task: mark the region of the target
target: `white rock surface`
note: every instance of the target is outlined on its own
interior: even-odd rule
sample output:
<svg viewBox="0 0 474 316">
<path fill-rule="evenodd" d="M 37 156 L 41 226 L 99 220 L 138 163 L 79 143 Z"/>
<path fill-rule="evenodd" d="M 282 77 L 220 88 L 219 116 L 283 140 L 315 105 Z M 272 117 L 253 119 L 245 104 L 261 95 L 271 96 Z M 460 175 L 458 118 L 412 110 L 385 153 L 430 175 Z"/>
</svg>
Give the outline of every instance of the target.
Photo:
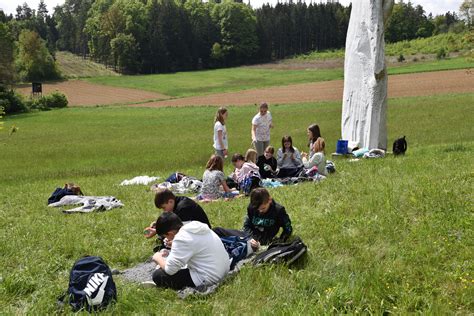
<svg viewBox="0 0 474 316">
<path fill-rule="evenodd" d="M 394 0 L 357 0 L 352 2 L 352 9 L 346 42 L 343 104 L 341 125 L 342 139 L 348 140 L 352 142 L 358 142 L 361 146 L 369 149 L 378 148 L 386 150 L 387 146 L 386 112 L 387 106 L 387 74 L 385 60 L 384 25 L 388 19 L 393 7 Z"/>
</svg>

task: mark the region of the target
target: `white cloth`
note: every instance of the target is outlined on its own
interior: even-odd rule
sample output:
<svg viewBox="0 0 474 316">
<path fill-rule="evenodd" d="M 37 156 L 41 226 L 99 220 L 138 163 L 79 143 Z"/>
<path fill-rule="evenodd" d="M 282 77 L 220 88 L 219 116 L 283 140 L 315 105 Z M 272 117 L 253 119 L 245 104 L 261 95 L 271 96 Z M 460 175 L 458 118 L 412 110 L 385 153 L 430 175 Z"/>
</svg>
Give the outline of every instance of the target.
<svg viewBox="0 0 474 316">
<path fill-rule="evenodd" d="M 178 183 L 162 182 L 164 183 L 155 184 L 150 187 L 150 190 L 155 191 L 167 189 L 177 194 L 183 194 L 196 193 L 200 192 L 203 184 L 201 181 L 193 177 L 189 177 L 185 176 Z"/>
<path fill-rule="evenodd" d="M 227 135 L 226 126 L 221 123 L 218 121 L 216 121 L 214 127 L 214 142 L 213 147 L 217 150 L 223 150 L 228 148 L 228 142 Z M 222 148 L 218 139 L 218 131 L 222 131 L 222 135 L 224 147 Z"/>
<path fill-rule="evenodd" d="M 387 84 L 388 78 L 385 61 L 384 24 L 388 19 L 393 6 L 394 0 L 361 0 L 352 2 L 352 8 L 346 40 L 344 75 L 344 89 L 341 122 L 342 139 L 359 143 L 361 148 L 387 148 L 387 131 L 386 122 L 387 100 Z"/>
<path fill-rule="evenodd" d="M 192 221 L 182 226 L 174 238 L 171 251 L 166 260 L 166 264 L 164 269 L 167 274 L 173 275 L 186 266 L 189 269 L 191 277 L 195 285 L 198 286 L 205 284 L 209 285 L 218 283 L 226 276 L 230 268 L 230 263 L 229 256 L 220 239 L 207 225 L 196 221 Z"/>
<path fill-rule="evenodd" d="M 160 178 L 158 177 L 151 177 L 144 175 L 146 176 L 137 176 L 129 180 L 123 180 L 120 184 L 121 186 L 130 185 L 147 185 L 152 182 Z"/>
<path fill-rule="evenodd" d="M 306 169 L 312 168 L 313 166 L 317 166 L 318 170 L 318 173 L 322 175 L 327 175 L 326 166 L 326 159 L 324 153 L 320 152 L 318 152 L 313 154 L 309 160 L 305 157 L 302 158 L 302 160 L 303 164 Z"/>
<path fill-rule="evenodd" d="M 87 213 L 95 211 L 100 211 L 109 210 L 113 208 L 122 207 L 123 203 L 119 200 L 112 196 L 85 196 L 69 195 L 65 195 L 60 201 L 47 205 L 50 207 L 57 207 L 67 205 L 83 205 L 74 209 L 64 210 L 65 213 L 71 213 L 78 212 Z"/>
<path fill-rule="evenodd" d="M 256 125 L 255 136 L 257 141 L 270 141 L 270 126 L 272 123 L 272 118 L 271 114 L 268 110 L 266 114 L 262 116 L 260 112 L 255 115 L 252 120 L 252 125 Z"/>
</svg>

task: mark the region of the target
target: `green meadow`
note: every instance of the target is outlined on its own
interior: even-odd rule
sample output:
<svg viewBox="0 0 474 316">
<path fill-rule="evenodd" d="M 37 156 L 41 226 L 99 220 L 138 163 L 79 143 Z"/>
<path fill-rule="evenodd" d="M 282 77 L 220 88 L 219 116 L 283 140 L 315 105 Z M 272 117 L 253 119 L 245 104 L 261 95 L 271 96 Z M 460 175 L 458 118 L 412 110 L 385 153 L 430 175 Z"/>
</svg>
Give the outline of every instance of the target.
<svg viewBox="0 0 474 316">
<path fill-rule="evenodd" d="M 90 82 L 99 84 L 158 92 L 173 97 L 183 97 L 244 90 L 311 82 L 316 82 L 343 79 L 343 68 L 325 69 L 318 69 L 312 68 L 296 70 L 284 70 L 253 67 L 236 67 L 223 69 L 165 74 L 126 76 L 102 76 L 84 79 Z M 438 61 L 422 60 L 415 62 L 408 62 L 389 68 L 389 75 L 433 71 L 474 68 L 474 60 L 466 57 L 454 57 Z"/>
<path fill-rule="evenodd" d="M 322 182 L 271 189 L 273 198 L 287 208 L 296 234 L 310 247 L 306 258 L 294 266 L 246 266 L 210 296 L 179 299 L 174 291 L 144 288 L 115 277 L 118 290 L 118 302 L 105 311 L 111 314 L 244 314 L 331 314 L 335 313 L 396 314 L 472 314 L 474 310 L 473 160 L 474 142 L 472 93 L 426 97 L 390 99 L 388 114 L 389 145 L 396 138 L 406 134 L 408 149 L 406 156 L 369 160 L 334 159 L 338 171 Z M 30 314 L 37 315 L 70 313 L 69 307 L 58 311 L 55 301 L 67 288 L 69 272 L 74 262 L 83 255 L 100 255 L 114 268 L 124 269 L 144 261 L 150 256 L 153 242 L 143 237 L 143 228 L 160 214 L 153 204 L 153 195 L 146 186 L 119 186 L 120 181 L 140 175 L 159 176 L 163 179 L 176 170 L 200 177 L 212 150 L 212 130 L 215 107 L 150 108 L 115 107 L 71 108 L 5 117 L 0 136 L 0 309 L 2 314 Z M 306 126 L 318 122 L 327 144 L 326 154 L 330 160 L 340 133 L 341 104 L 336 102 L 270 106 L 275 126 L 272 132 L 272 143 L 277 148 L 282 135 L 292 135 L 296 147 L 306 151 Z M 90 214 L 66 214 L 46 206 L 49 195 L 58 186 L 71 181 L 78 183 L 86 195 L 114 195 L 124 203 L 124 208 Z M 228 131 L 230 152 L 244 152 L 250 144 L 250 122 L 257 109 L 248 107 L 229 107 Z M 241 228 L 248 200 L 244 198 L 228 202 L 215 202 L 203 206 L 214 226 Z M 198 75 L 182 74 L 191 84 L 173 88 L 172 81 L 162 93 L 184 95 L 198 86 Z M 207 92 L 208 80 L 205 76 L 201 81 Z M 10 136 L 8 131 L 14 125 L 18 130 Z M 230 162 L 226 161 L 225 172 L 231 172 Z M 113 77 L 122 80 L 125 85 L 126 77 Z"/>
</svg>

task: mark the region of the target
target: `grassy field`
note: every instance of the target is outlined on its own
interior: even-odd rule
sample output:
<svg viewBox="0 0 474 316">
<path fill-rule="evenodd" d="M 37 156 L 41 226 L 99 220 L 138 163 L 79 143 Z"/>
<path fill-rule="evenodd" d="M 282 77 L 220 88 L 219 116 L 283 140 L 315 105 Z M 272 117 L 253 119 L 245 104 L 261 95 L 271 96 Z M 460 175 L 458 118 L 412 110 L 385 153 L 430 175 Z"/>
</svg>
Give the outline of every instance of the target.
<svg viewBox="0 0 474 316">
<path fill-rule="evenodd" d="M 55 53 L 56 60 L 60 68 L 61 74 L 64 78 L 71 79 L 92 77 L 101 76 L 118 76 L 119 74 L 101 64 L 92 61 L 73 54 L 69 52 L 65 51 L 60 51 Z"/>
<path fill-rule="evenodd" d="M 472 163 L 474 131 L 468 117 L 473 117 L 472 94 L 389 100 L 388 127 L 390 141 L 402 135 L 407 135 L 409 145 L 406 157 L 352 162 L 341 159 L 335 161 L 338 171 L 323 182 L 274 189 L 270 192 L 289 212 L 295 232 L 310 246 L 307 259 L 291 269 L 281 266 L 255 268 L 248 266 L 211 296 L 180 299 L 170 290 L 145 289 L 117 278 L 118 302 L 107 311 L 116 314 L 155 314 L 165 311 L 170 314 L 283 314 L 376 313 L 471 314 L 474 309 L 474 246 L 472 196 Z M 92 108 L 72 108 L 7 117 L 4 130 L 0 131 L 0 226 L 0 305 L 3 314 L 57 314 L 55 299 L 66 289 L 69 271 L 74 261 L 86 254 L 103 256 L 111 267 L 122 269 L 144 261 L 151 253 L 152 242 L 143 238 L 142 229 L 159 214 L 153 205 L 153 194 L 144 186 L 120 187 L 121 180 L 144 174 L 164 177 L 177 170 L 199 177 L 211 152 L 213 107 L 159 108 L 96 107 Z M 281 135 L 290 133 L 299 149 L 306 149 L 305 129 L 311 123 L 318 122 L 328 145 L 327 152 L 332 152 L 340 132 L 340 103 L 310 103 L 270 107 L 276 127 L 271 134 L 276 147 Z M 101 213 L 65 215 L 58 210 L 46 207 L 47 198 L 54 188 L 68 181 L 79 183 L 87 195 L 115 195 L 125 204 L 124 208 Z M 231 107 L 228 124 L 230 152 L 244 152 L 250 144 L 249 122 L 256 111 L 255 107 Z M 248 200 L 241 199 L 229 202 L 217 202 L 204 206 L 213 225 L 240 228 Z M 9 137 L 7 129 L 14 124 L 20 129 Z M 230 172 L 230 163 L 226 162 L 226 171 Z"/>
<path fill-rule="evenodd" d="M 437 54 L 440 49 L 444 49 L 448 54 L 461 52 L 469 54 L 472 49 L 474 44 L 473 35 L 470 33 L 463 33 L 459 34 L 451 33 L 446 33 L 430 37 L 392 43 L 387 43 L 385 49 L 386 56 L 393 56 L 398 57 L 401 53 L 406 57 L 411 55 L 428 54 Z M 344 58 L 344 49 L 337 49 L 339 50 L 319 51 L 315 51 L 308 54 L 300 55 L 292 59 L 296 60 L 322 60 L 338 58 Z M 291 62 L 292 58 L 287 61 Z"/>
<path fill-rule="evenodd" d="M 238 67 L 234 68 L 189 72 L 181 72 L 173 74 L 166 74 L 131 76 L 107 77 L 97 77 L 87 79 L 89 82 L 120 87 L 139 89 L 156 92 L 175 97 L 183 97 L 244 90 L 275 86 L 282 86 L 293 84 L 343 79 L 343 68 L 329 69 L 278 70 L 274 69 L 265 69 L 250 67 Z M 435 61 L 424 61 L 403 63 L 396 67 L 389 68 L 389 74 L 396 74 L 459 69 L 474 68 L 474 60 L 462 57 Z"/>
</svg>

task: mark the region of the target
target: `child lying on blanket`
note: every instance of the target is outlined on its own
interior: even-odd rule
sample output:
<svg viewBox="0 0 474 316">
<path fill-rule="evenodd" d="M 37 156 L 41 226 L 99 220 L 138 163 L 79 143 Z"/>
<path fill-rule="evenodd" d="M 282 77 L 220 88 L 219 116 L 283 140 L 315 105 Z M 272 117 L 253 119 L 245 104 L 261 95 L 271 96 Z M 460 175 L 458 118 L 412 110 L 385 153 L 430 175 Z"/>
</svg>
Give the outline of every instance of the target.
<svg viewBox="0 0 474 316">
<path fill-rule="evenodd" d="M 216 234 L 220 237 L 235 236 L 252 238 L 251 244 L 252 248 L 258 248 L 259 244 L 269 244 L 275 237 L 281 228 L 283 230 L 279 238 L 284 241 L 292 234 L 292 227 L 290 219 L 284 207 L 274 201 L 267 190 L 264 188 L 255 188 L 250 194 L 250 203 L 247 209 L 247 215 L 244 222 L 243 231 L 218 227 L 213 229 Z"/>
<path fill-rule="evenodd" d="M 229 256 L 220 239 L 208 226 L 200 222 L 194 221 L 184 224 L 182 222 L 177 215 L 171 212 L 165 212 L 157 219 L 156 226 L 156 230 L 157 234 L 168 239 L 172 244 L 171 250 L 167 255 L 160 252 L 155 253 L 152 260 L 160 267 L 153 272 L 153 280 L 157 286 L 170 288 L 178 290 L 188 287 L 217 284 L 226 276 L 229 271 L 230 265 Z"/>
</svg>

